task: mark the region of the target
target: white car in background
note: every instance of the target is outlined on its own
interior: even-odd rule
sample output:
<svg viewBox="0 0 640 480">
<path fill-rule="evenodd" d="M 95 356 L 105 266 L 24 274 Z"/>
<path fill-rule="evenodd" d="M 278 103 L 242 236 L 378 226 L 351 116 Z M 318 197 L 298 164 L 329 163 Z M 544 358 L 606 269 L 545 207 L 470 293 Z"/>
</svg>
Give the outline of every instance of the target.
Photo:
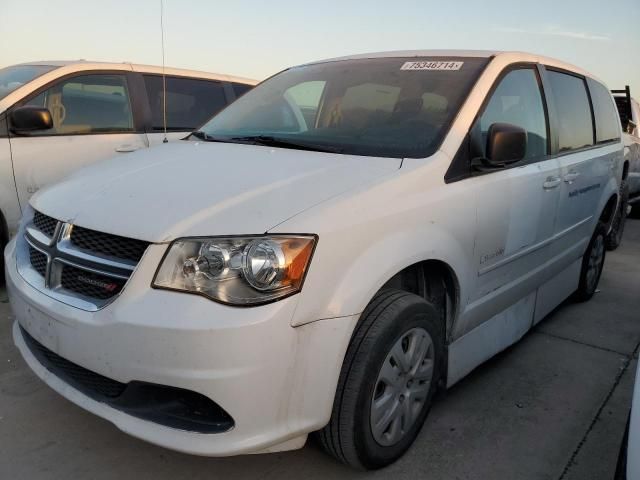
<svg viewBox="0 0 640 480">
<path fill-rule="evenodd" d="M 519 339 L 569 296 L 587 301 L 596 290 L 605 259 L 605 239 L 617 207 L 623 157 L 620 125 L 609 89 L 587 72 L 557 60 L 523 53 L 460 51 L 412 51 L 361 55 L 298 66 L 271 77 L 224 110 L 185 141 L 115 159 L 85 169 L 32 197 L 18 234 L 6 249 L 7 288 L 16 319 L 13 330 L 15 343 L 34 372 L 60 394 L 139 438 L 184 452 L 218 456 L 300 449 L 313 431 L 326 451 L 355 468 L 380 468 L 398 459 L 416 438 L 438 389 L 453 385 L 480 364 Z"/>
<path fill-rule="evenodd" d="M 640 368 L 637 368 L 636 373 L 634 390 L 632 398 L 632 404 L 629 419 L 623 440 L 620 452 L 615 476 L 615 480 L 636 480 L 640 479 Z"/>
<path fill-rule="evenodd" d="M 0 252 L 15 230 L 23 207 L 27 206 L 30 196 L 44 186 L 59 180 L 80 167 L 120 154 L 155 145 L 164 141 L 162 68 L 124 63 L 100 63 L 84 61 L 59 62 L 51 61 L 15 65 L 0 69 Z M 166 68 L 166 111 L 168 140 L 176 140 L 205 123 L 208 119 L 257 83 L 253 80 L 217 74 L 171 68 Z"/>
</svg>

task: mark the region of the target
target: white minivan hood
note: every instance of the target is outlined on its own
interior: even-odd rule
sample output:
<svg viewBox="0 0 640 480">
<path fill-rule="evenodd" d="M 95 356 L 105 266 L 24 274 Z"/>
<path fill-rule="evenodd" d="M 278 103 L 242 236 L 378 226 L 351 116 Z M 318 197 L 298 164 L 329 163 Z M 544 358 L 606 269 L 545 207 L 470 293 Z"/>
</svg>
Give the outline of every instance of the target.
<svg viewBox="0 0 640 480">
<path fill-rule="evenodd" d="M 36 210 L 58 219 L 103 232 L 154 242 L 165 242 L 179 237 L 217 235 L 260 234 L 295 215 L 321 202 L 400 168 L 401 159 L 341 155 L 249 145 L 180 141 L 120 156 L 85 168 L 52 187 L 45 188 L 32 197 L 31 204 Z"/>
</svg>

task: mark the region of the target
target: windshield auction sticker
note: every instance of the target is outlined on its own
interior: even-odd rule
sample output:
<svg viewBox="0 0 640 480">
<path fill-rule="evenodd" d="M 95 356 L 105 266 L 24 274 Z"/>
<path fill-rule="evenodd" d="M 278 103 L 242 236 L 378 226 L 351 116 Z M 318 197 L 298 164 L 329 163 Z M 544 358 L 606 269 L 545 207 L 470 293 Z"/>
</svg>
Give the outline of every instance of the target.
<svg viewBox="0 0 640 480">
<path fill-rule="evenodd" d="M 464 62 L 460 61 L 415 61 L 413 62 L 406 62 L 402 65 L 401 70 L 428 70 L 451 71 L 455 71 L 459 70 L 463 66 Z"/>
</svg>

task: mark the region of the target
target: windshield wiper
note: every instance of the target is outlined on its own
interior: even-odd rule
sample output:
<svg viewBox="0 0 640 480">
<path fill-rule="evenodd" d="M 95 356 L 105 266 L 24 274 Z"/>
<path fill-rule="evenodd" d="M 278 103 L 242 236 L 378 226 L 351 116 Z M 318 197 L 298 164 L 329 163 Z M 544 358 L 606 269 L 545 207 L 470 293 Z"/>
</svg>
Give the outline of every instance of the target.
<svg viewBox="0 0 640 480">
<path fill-rule="evenodd" d="M 219 138 L 211 136 L 203 131 L 198 130 L 190 133 L 190 136 L 193 136 L 199 139 L 204 141 L 213 142 L 232 143 L 229 139 Z"/>
<path fill-rule="evenodd" d="M 231 140 L 240 142 L 244 142 L 257 145 L 285 148 L 328 153 L 341 153 L 342 149 L 334 147 L 323 146 L 293 141 L 293 140 L 278 138 L 266 135 L 256 135 L 254 136 L 246 136 L 232 137 Z"/>
</svg>

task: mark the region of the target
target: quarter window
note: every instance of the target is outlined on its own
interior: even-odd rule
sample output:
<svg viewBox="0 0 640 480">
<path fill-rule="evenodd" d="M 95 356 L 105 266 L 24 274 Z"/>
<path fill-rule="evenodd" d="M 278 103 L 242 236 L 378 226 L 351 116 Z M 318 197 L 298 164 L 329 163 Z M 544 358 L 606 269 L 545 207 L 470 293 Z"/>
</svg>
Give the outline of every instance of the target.
<svg viewBox="0 0 640 480">
<path fill-rule="evenodd" d="M 598 82 L 589 78 L 588 82 L 592 100 L 595 120 L 596 124 L 596 142 L 601 143 L 618 139 L 620 136 L 619 129 L 620 121 L 617 110 L 611 95 L 607 89 Z"/>
<path fill-rule="evenodd" d="M 126 132 L 134 130 L 132 113 L 126 80 L 123 75 L 115 75 L 98 74 L 73 77 L 65 80 L 53 86 L 36 96 L 26 101 L 22 105 L 45 107 L 50 111 L 54 125 L 52 129 L 32 132 L 31 135 L 63 135 L 112 132 Z"/>
<path fill-rule="evenodd" d="M 225 107 L 227 103 L 222 82 L 180 77 L 166 77 L 166 107 L 167 129 L 177 131 L 190 131 L 196 129 Z M 147 93 L 152 115 L 152 128 L 156 130 L 163 130 L 163 80 L 161 75 L 144 75 Z"/>
<path fill-rule="evenodd" d="M 593 145 L 593 127 L 591 110 L 584 80 L 579 77 L 549 70 L 548 76 L 555 101 L 558 124 L 559 152 L 564 152 Z"/>
<path fill-rule="evenodd" d="M 525 158 L 530 159 L 547 155 L 547 127 L 544 107 L 537 76 L 533 69 L 526 68 L 511 71 L 503 78 L 494 92 L 479 121 L 479 132 L 481 136 L 481 145 L 486 148 L 489 128 L 495 123 L 507 123 L 523 128 L 527 133 L 527 146 Z"/>
</svg>

